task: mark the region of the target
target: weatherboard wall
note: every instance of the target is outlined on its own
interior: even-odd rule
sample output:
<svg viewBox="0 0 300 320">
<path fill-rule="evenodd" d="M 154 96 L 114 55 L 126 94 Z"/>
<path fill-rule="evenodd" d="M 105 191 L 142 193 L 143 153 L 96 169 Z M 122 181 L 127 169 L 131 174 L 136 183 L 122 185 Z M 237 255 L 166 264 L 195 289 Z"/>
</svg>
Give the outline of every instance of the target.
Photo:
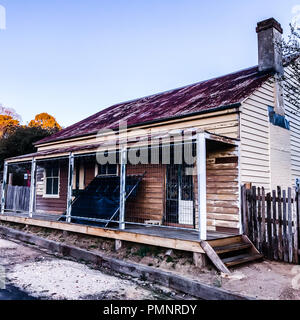
<svg viewBox="0 0 300 320">
<path fill-rule="evenodd" d="M 230 146 L 220 145 L 209 142 L 207 144 L 207 157 L 206 161 L 207 181 L 206 189 L 207 193 L 207 230 L 232 233 L 239 233 L 240 222 L 239 221 L 239 162 L 238 157 L 239 153 L 238 146 Z M 198 189 L 197 178 L 195 175 L 194 185 L 196 220 L 196 226 L 198 229 L 198 204 L 197 191 Z"/>
<path fill-rule="evenodd" d="M 262 87 L 258 89 L 248 98 L 244 102 L 241 107 L 240 122 L 241 154 L 240 162 L 241 166 L 241 184 L 252 183 L 253 185 L 263 187 L 269 190 L 271 185 L 270 149 L 270 131 L 268 110 L 268 106 L 274 106 L 274 97 L 273 84 L 266 82 Z"/>
</svg>

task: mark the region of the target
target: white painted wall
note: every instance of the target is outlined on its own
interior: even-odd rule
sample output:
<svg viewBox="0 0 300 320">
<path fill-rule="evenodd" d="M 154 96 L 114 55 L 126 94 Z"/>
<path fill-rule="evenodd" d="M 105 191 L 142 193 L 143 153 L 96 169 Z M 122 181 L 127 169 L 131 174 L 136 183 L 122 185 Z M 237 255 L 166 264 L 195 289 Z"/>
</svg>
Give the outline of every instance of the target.
<svg viewBox="0 0 300 320">
<path fill-rule="evenodd" d="M 290 131 L 286 129 L 276 126 L 270 123 L 270 157 L 271 179 L 271 189 L 273 190 L 280 186 L 285 189 L 291 186 L 291 156 Z"/>
</svg>

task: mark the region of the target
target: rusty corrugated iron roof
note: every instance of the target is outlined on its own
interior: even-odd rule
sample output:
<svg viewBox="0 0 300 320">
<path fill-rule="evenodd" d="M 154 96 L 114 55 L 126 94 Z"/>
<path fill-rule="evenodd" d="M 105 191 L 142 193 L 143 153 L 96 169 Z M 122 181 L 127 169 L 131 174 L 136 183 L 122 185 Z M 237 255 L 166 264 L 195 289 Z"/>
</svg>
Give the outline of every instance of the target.
<svg viewBox="0 0 300 320">
<path fill-rule="evenodd" d="M 134 126 L 156 121 L 171 119 L 181 116 L 186 116 L 197 113 L 212 111 L 219 107 L 229 106 L 241 102 L 251 94 L 267 80 L 271 75 L 271 73 L 260 73 L 257 66 L 256 66 L 216 78 L 200 82 L 190 85 L 130 101 L 114 105 L 103 110 L 79 122 L 72 125 L 49 137 L 44 138 L 35 144 L 38 145 L 45 143 L 93 134 L 95 134 L 102 129 L 118 129 L 120 121 L 127 121 L 127 126 Z"/>
</svg>

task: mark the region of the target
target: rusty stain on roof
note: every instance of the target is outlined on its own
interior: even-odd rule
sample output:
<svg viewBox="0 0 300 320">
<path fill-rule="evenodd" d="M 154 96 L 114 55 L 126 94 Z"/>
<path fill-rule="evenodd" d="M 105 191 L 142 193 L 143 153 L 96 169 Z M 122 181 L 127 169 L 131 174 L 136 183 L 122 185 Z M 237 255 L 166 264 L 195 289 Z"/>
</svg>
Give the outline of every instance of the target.
<svg viewBox="0 0 300 320">
<path fill-rule="evenodd" d="M 120 121 L 127 121 L 127 126 L 132 126 L 154 121 L 170 119 L 180 116 L 187 116 L 190 114 L 212 110 L 219 107 L 230 105 L 241 102 L 250 95 L 266 81 L 272 74 L 259 72 L 258 67 L 256 66 L 216 78 L 200 82 L 179 88 L 111 106 L 81 121 L 70 126 L 51 136 L 45 138 L 35 143 L 38 145 L 49 142 L 83 136 L 91 134 L 95 134 L 102 129 L 118 129 Z"/>
</svg>

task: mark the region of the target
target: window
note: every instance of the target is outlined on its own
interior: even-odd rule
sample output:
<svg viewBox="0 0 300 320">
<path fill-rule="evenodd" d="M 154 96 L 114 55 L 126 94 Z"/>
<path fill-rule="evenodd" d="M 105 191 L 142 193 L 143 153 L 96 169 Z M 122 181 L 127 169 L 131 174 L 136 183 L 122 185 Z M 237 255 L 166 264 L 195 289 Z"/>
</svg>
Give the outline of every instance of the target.
<svg viewBox="0 0 300 320">
<path fill-rule="evenodd" d="M 52 167 L 46 168 L 46 195 L 50 195 L 50 196 L 59 194 L 59 170 L 58 166 L 54 166 Z"/>
<path fill-rule="evenodd" d="M 117 165 L 115 164 L 107 164 L 103 165 L 98 165 L 98 175 L 117 175 Z"/>
</svg>

